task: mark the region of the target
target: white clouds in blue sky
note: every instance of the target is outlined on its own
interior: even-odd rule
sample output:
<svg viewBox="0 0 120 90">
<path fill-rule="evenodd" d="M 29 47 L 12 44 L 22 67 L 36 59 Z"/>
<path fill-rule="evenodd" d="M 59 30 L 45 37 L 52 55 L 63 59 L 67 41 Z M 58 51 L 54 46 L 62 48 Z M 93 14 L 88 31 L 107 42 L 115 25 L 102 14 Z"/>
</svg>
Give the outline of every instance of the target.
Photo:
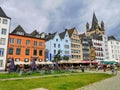
<svg viewBox="0 0 120 90">
<path fill-rule="evenodd" d="M 119 37 L 118 31 L 120 30 L 119 26 L 120 24 L 120 7 L 119 9 L 120 4 L 120 0 L 99 0 L 101 1 L 95 0 L 53 0 L 0 0 L 0 5 L 4 10 L 8 16 L 12 18 L 11 23 L 11 31 L 19 24 L 23 26 L 23 27 L 27 32 L 31 32 L 35 29 L 36 29 L 41 32 L 43 31 L 46 32 L 62 31 L 66 28 L 70 28 L 75 27 L 79 30 L 80 33 L 85 32 L 85 28 L 86 22 L 89 22 L 91 26 L 91 24 L 93 12 L 94 10 L 99 21 L 99 23 L 103 20 L 105 23 L 105 27 L 108 35 L 112 35 L 113 34 L 117 37 Z"/>
</svg>

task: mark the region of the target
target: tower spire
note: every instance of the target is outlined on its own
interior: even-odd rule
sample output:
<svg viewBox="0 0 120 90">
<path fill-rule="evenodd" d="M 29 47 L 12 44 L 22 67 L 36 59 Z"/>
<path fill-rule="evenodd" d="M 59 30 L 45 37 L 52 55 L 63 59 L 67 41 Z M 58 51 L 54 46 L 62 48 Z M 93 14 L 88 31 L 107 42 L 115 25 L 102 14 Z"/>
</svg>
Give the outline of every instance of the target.
<svg viewBox="0 0 120 90">
<path fill-rule="evenodd" d="M 95 30 L 96 28 L 97 23 L 98 25 L 98 21 L 96 17 L 95 12 L 93 12 L 92 24 L 91 29 L 91 30 Z"/>
</svg>

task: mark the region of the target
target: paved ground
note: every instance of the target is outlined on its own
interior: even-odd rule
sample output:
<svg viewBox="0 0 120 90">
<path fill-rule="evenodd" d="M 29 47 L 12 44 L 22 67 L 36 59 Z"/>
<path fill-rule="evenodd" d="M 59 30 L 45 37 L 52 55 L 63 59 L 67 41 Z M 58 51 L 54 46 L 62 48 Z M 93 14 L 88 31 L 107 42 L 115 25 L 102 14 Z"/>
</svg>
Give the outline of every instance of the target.
<svg viewBox="0 0 120 90">
<path fill-rule="evenodd" d="M 119 73 L 115 76 L 111 78 L 107 79 L 106 79 L 102 81 L 89 85 L 82 88 L 76 89 L 77 90 L 120 90 L 120 72 L 117 72 Z M 111 72 L 108 71 L 106 72 L 111 74 Z M 97 71 L 100 72 L 104 72 L 102 71 Z"/>
</svg>

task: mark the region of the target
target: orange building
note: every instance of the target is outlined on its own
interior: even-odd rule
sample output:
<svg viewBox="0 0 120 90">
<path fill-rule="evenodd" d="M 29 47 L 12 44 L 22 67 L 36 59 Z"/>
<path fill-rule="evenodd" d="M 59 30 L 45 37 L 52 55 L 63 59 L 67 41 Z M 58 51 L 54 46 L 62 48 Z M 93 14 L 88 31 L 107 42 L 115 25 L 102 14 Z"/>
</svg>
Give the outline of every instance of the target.
<svg viewBox="0 0 120 90">
<path fill-rule="evenodd" d="M 45 40 L 41 38 L 40 39 L 40 35 L 36 30 L 34 31 L 30 34 L 26 33 L 20 25 L 19 26 L 14 29 L 16 30 L 13 30 L 13 32 L 9 34 L 8 50 L 8 53 L 7 58 L 8 62 L 13 58 L 14 58 L 15 64 L 31 64 L 29 63 L 33 60 L 31 59 L 34 59 L 39 62 L 44 61 L 45 59 Z"/>
</svg>

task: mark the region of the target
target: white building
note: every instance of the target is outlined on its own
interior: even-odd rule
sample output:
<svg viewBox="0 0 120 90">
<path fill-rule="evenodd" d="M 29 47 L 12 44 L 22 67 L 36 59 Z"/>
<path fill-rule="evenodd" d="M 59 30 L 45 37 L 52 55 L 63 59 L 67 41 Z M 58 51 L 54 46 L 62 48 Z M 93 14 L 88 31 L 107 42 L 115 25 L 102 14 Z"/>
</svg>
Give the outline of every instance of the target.
<svg viewBox="0 0 120 90">
<path fill-rule="evenodd" d="M 5 70 L 6 64 L 6 58 L 7 52 L 8 38 L 10 24 L 10 19 L 4 12 L 0 6 L 0 70 Z"/>
<path fill-rule="evenodd" d="M 103 49 L 103 41 L 101 40 L 96 39 L 92 39 L 93 47 L 95 48 L 96 56 L 96 60 L 104 60 Z"/>
<path fill-rule="evenodd" d="M 120 41 L 116 40 L 117 39 L 113 36 L 109 36 L 111 37 L 108 37 L 108 46 L 109 50 L 108 48 L 109 56 L 109 60 L 118 60 L 116 61 L 120 62 Z"/>
<path fill-rule="evenodd" d="M 99 34 L 101 35 L 95 35 L 91 36 L 92 44 L 95 49 L 96 55 L 96 60 L 104 60 L 108 59 L 108 45 L 107 40 L 108 42 L 107 36 L 103 34 Z"/>
<path fill-rule="evenodd" d="M 103 42 L 102 47 L 103 45 L 103 50 L 104 60 L 108 60 L 109 59 L 108 52 L 108 37 L 106 35 L 102 35 L 102 40 Z"/>
</svg>

